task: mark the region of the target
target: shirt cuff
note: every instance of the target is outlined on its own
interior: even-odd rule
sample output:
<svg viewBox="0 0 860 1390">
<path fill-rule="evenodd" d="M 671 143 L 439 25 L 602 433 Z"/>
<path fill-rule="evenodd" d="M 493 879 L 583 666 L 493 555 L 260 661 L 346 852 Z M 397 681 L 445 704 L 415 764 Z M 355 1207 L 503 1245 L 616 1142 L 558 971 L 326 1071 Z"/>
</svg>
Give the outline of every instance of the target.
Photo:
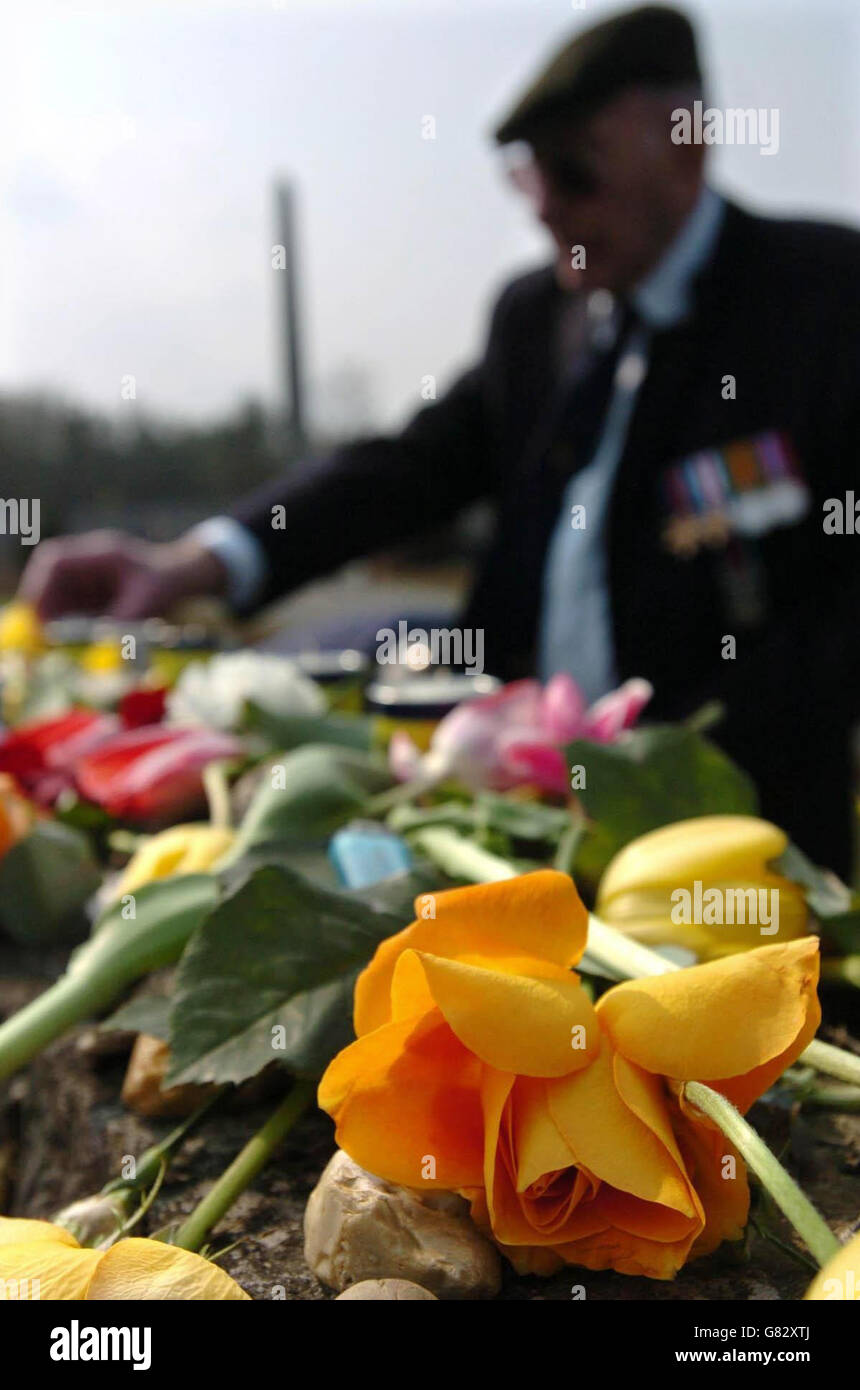
<svg viewBox="0 0 860 1390">
<path fill-rule="evenodd" d="M 264 549 L 253 533 L 233 518 L 226 516 L 216 516 L 194 526 L 187 534 L 219 559 L 227 570 L 227 598 L 232 608 L 240 610 L 252 607 L 264 590 L 268 576 L 268 564 Z"/>
</svg>

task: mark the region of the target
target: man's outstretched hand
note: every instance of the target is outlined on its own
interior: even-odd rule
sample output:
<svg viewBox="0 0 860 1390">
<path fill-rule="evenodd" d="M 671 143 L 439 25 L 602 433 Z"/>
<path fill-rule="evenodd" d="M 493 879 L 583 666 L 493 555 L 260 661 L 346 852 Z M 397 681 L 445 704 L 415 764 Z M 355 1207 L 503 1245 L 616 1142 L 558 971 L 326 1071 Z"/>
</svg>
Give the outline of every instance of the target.
<svg viewBox="0 0 860 1390">
<path fill-rule="evenodd" d="M 42 620 L 49 620 L 71 613 L 103 615 L 123 620 L 133 620 L 165 614 L 177 600 L 197 595 L 222 593 L 228 576 L 219 558 L 192 538 L 182 538 L 170 543 L 152 543 L 117 531 L 97 531 L 75 536 L 41 542 L 27 565 L 21 581 L 19 597 L 35 606 Z"/>
</svg>

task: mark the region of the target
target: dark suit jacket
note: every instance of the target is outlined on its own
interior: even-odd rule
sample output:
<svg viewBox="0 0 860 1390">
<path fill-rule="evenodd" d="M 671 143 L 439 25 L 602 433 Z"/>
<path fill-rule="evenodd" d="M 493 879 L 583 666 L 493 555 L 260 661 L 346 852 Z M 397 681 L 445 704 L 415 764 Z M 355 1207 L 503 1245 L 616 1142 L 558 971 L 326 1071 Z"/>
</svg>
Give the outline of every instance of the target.
<svg viewBox="0 0 860 1390">
<path fill-rule="evenodd" d="M 753 775 L 762 794 L 763 810 L 817 860 L 847 873 L 851 854 L 851 720 L 857 714 L 860 534 L 829 535 L 823 529 L 823 502 L 860 486 L 860 233 L 836 226 L 759 218 L 729 204 L 716 254 L 696 284 L 693 312 L 683 324 L 656 334 L 617 475 L 608 522 L 607 548 L 618 676 L 646 676 L 656 688 L 652 717 L 681 718 L 711 697 L 724 700 L 729 715 L 713 736 Z M 443 522 L 476 498 L 492 497 L 497 505 L 495 531 L 463 618 L 463 625 L 484 628 L 487 668 L 508 679 L 533 669 L 545 553 L 573 464 L 562 435 L 550 425 L 558 391 L 557 334 L 565 298 L 548 267 L 519 278 L 505 288 L 494 308 L 484 357 L 438 401 L 421 410 L 398 436 L 352 443 L 319 462 L 294 470 L 238 506 L 236 514 L 262 541 L 271 566 L 270 599 L 348 561 Z M 799 523 L 775 529 L 744 547 L 754 569 L 761 612 L 743 620 L 728 597 L 724 546 L 679 559 L 663 543 L 666 509 L 662 479 L 667 467 L 697 451 L 774 429 L 787 433 L 813 496 L 811 509 Z M 285 529 L 271 529 L 271 507 L 286 507 Z M 737 638 L 736 660 L 722 658 L 724 636 Z M 724 399 L 723 377 L 736 377 L 736 399 Z"/>
</svg>

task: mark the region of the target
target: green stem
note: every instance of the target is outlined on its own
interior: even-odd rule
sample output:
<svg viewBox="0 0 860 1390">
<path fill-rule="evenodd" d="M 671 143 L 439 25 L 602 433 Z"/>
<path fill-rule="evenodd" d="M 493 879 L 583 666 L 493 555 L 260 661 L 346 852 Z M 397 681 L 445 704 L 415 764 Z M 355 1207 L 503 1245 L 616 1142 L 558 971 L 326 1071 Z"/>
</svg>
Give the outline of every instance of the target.
<svg viewBox="0 0 860 1390">
<path fill-rule="evenodd" d="M 4 1081 L 27 1063 L 40 1051 L 69 1028 L 98 1010 L 102 1001 L 93 1002 L 91 982 L 85 977 L 67 974 L 63 976 L 30 1003 L 7 1019 L 0 1028 L 0 1082 Z"/>
<path fill-rule="evenodd" d="M 213 827 L 230 830 L 232 822 L 230 790 L 226 769 L 228 765 L 223 760 L 210 763 L 204 768 L 202 780 L 208 803 L 210 822 Z"/>
<path fill-rule="evenodd" d="M 816 1209 L 745 1119 L 724 1096 L 699 1082 L 686 1082 L 683 1092 L 689 1101 L 713 1121 L 740 1152 L 748 1166 L 756 1175 L 822 1267 L 827 1263 L 840 1248 L 839 1242 Z"/>
<path fill-rule="evenodd" d="M 726 708 L 723 702 L 719 700 L 713 700 L 706 703 L 693 713 L 684 721 L 685 727 L 699 733 L 706 733 L 725 719 Z"/>
<path fill-rule="evenodd" d="M 145 1193 L 136 1211 L 131 1214 L 123 1223 L 115 1235 L 100 1243 L 98 1248 L 107 1249 L 114 1243 L 128 1234 L 143 1218 L 155 1201 L 161 1188 L 168 1166 L 168 1159 L 163 1159 L 149 1191 Z"/>
<path fill-rule="evenodd" d="M 589 957 L 599 965 L 608 967 L 612 973 L 625 978 L 639 978 L 664 974 L 681 968 L 676 964 L 606 924 L 590 913 L 588 929 L 587 948 Z"/>
<path fill-rule="evenodd" d="M 516 870 L 506 861 L 484 850 L 445 827 L 434 827 L 416 832 L 411 838 L 431 860 L 449 874 L 477 882 L 498 881 L 516 876 Z M 661 974 L 682 968 L 592 915 L 589 919 L 587 958 L 590 963 L 607 969 L 610 974 L 632 979 Z M 860 1057 L 816 1039 L 805 1050 L 797 1060 L 839 1080 L 860 1084 Z"/>
<path fill-rule="evenodd" d="M 73 952 L 64 975 L 34 1000 L 0 1025 L 0 1082 L 4 1081 L 73 1025 L 97 1015 L 137 979 L 177 960 L 195 929 L 218 900 L 218 884 L 210 874 L 189 874 L 148 884 L 137 896 L 137 916 L 127 921 L 120 916 L 120 905 L 113 903 L 97 924 L 90 938 Z"/>
<path fill-rule="evenodd" d="M 118 1177 L 108 1182 L 101 1190 L 103 1195 L 126 1190 L 134 1191 L 147 1188 L 157 1179 L 163 1163 L 168 1162 L 188 1132 L 195 1127 L 230 1088 L 227 1084 L 220 1087 L 166 1136 L 163 1140 L 144 1151 L 136 1165 L 134 1178 Z"/>
<path fill-rule="evenodd" d="M 428 778 L 419 778 L 403 783 L 398 783 L 382 792 L 376 794 L 365 803 L 364 814 L 372 819 L 380 818 L 394 808 L 407 804 L 435 786 L 440 779 Z"/>
<path fill-rule="evenodd" d="M 818 1071 L 835 1078 L 856 1085 L 860 1085 L 860 1056 L 850 1053 L 818 1039 L 814 1039 L 797 1060 L 813 1067 Z"/>
<path fill-rule="evenodd" d="M 199 1250 L 211 1230 L 259 1173 L 271 1155 L 313 1099 L 316 1091 L 315 1083 L 298 1080 L 289 1094 L 261 1128 L 248 1142 L 183 1224 L 171 1242 L 185 1249 L 195 1251 Z"/>
<path fill-rule="evenodd" d="M 420 849 L 434 862 L 452 877 L 462 878 L 475 882 L 491 882 L 518 876 L 515 868 L 505 860 L 485 850 L 446 827 L 433 826 L 420 829 L 410 836 L 410 841 Z"/>
<path fill-rule="evenodd" d="M 584 815 L 580 812 L 575 811 L 572 815 L 570 823 L 561 834 L 553 860 L 553 867 L 562 872 L 573 875 L 573 867 L 578 849 L 586 830 L 586 823 Z"/>
<path fill-rule="evenodd" d="M 801 1096 L 802 1105 L 841 1111 L 845 1113 L 855 1113 L 860 1112 L 860 1087 L 847 1085 L 843 1086 L 813 1086 Z"/>
</svg>

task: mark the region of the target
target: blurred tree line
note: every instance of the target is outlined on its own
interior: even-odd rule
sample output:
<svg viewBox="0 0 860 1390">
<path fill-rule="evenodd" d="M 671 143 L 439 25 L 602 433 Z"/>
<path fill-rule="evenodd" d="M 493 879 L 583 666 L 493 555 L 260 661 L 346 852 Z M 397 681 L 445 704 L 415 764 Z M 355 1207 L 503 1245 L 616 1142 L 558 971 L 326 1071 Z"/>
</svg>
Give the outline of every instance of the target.
<svg viewBox="0 0 860 1390">
<path fill-rule="evenodd" d="M 0 396 L 0 496 L 40 498 L 42 537 L 99 526 L 118 526 L 155 539 L 169 538 L 194 521 L 230 506 L 238 496 L 266 479 L 296 456 L 289 440 L 257 401 L 247 401 L 232 417 L 210 424 L 171 424 L 141 416 L 137 409 L 130 421 L 109 420 L 74 405 L 42 395 L 12 396 Z M 7 588 L 9 572 L 19 570 L 30 552 L 14 537 L 0 536 L 1 561 Z"/>
<path fill-rule="evenodd" d="M 104 527 L 120 528 L 154 540 L 171 539 L 199 520 L 230 508 L 237 498 L 310 452 L 322 452 L 341 440 L 368 432 L 370 421 L 366 403 L 357 409 L 354 390 L 346 391 L 339 377 L 326 396 L 326 427 L 316 426 L 311 444 L 302 450 L 286 426 L 255 400 L 246 401 L 230 418 L 204 424 L 170 423 L 141 414 L 139 407 L 111 419 L 46 394 L 0 395 L 0 498 L 39 498 L 41 538 Z M 393 563 L 423 566 L 473 558 L 489 527 L 485 508 L 479 505 L 459 520 L 395 547 L 389 553 Z M 0 598 L 10 595 L 32 550 L 16 537 L 0 534 Z"/>
</svg>

